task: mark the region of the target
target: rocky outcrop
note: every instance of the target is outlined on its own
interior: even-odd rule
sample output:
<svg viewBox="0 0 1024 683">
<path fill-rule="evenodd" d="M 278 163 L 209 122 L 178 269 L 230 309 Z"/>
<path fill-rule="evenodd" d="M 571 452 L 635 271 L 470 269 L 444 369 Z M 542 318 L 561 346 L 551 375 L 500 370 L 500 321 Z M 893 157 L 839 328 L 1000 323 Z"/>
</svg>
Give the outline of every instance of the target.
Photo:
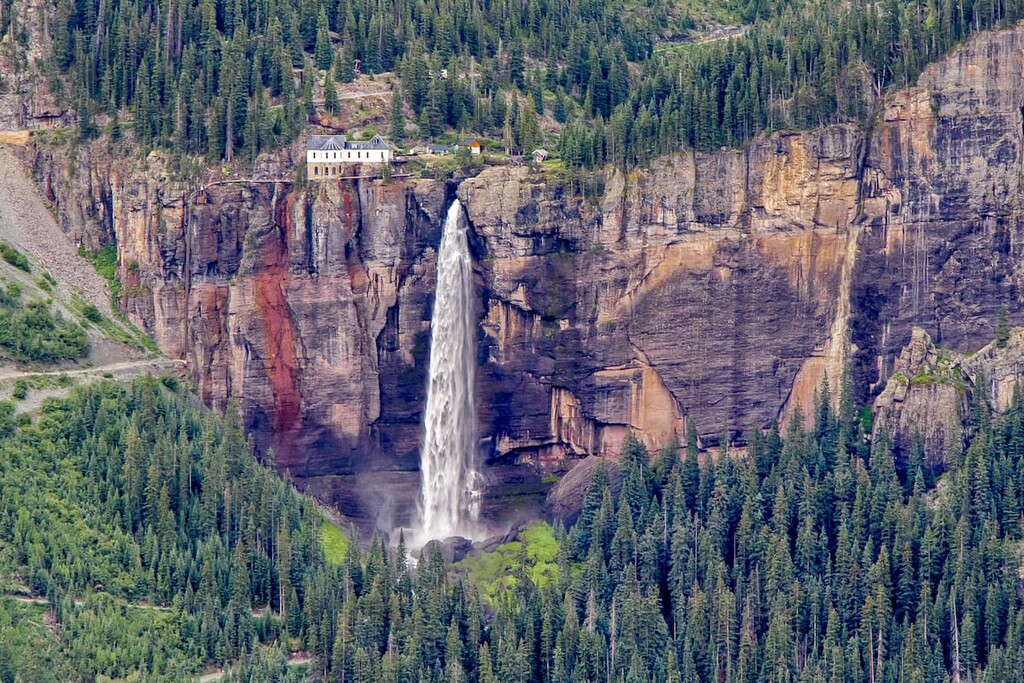
<svg viewBox="0 0 1024 683">
<path fill-rule="evenodd" d="M 1004 412 L 1011 407 L 1024 378 L 1024 329 L 1013 328 L 1003 347 L 992 341 L 977 351 L 960 352 L 937 345 L 923 328 L 914 327 L 910 341 L 895 361 L 894 371 L 874 403 L 874 434 L 885 432 L 893 436 L 892 448 L 898 462 L 907 462 L 916 440 L 920 439 L 927 465 L 937 468 L 942 467 L 950 457 L 958 457 L 968 439 L 973 415 L 987 416 Z"/>
<path fill-rule="evenodd" d="M 925 464 L 932 467 L 941 466 L 948 454 L 962 448 L 973 383 L 964 366 L 964 355 L 937 347 L 924 329 L 915 326 L 910 342 L 895 361 L 894 372 L 874 403 L 874 432 L 876 437 L 881 431 L 892 436 L 892 449 L 898 461 L 906 463 L 918 438 L 924 448 Z"/>
<path fill-rule="evenodd" d="M 814 389 L 851 363 L 858 399 L 868 403 L 897 372 L 918 374 L 920 357 L 898 358 L 918 325 L 943 349 L 967 351 L 988 342 L 999 305 L 1007 305 L 1012 323 L 1024 323 L 1021 303 L 1024 28 L 982 34 L 924 73 L 917 86 L 889 97 L 870 128 L 840 125 L 803 133 L 778 133 L 735 151 L 674 154 L 631 173 L 609 173 L 598 202 L 575 196 L 556 176 L 522 167 L 493 167 L 460 182 L 359 180 L 324 183 L 254 182 L 292 177 L 295 150 L 264 161 L 246 179 L 209 169 L 199 184 L 176 184 L 158 154 L 137 162 L 110 160 L 104 151 L 38 145 L 31 160 L 68 233 L 89 248 L 116 240 L 124 292 L 122 306 L 173 356 L 186 358 L 203 400 L 221 408 L 234 396 L 255 441 L 301 483 L 348 513 L 387 527 L 407 522 L 415 503 L 417 457 L 440 215 L 454 194 L 462 199 L 470 219 L 479 297 L 479 413 L 491 495 L 507 511 L 543 493 L 539 473 L 566 469 L 580 456 L 615 454 L 629 428 L 656 447 L 693 419 L 702 444 L 714 443 L 727 426 L 731 440 L 811 406 Z"/>
<path fill-rule="evenodd" d="M 548 513 L 568 526 L 575 522 L 581 512 L 594 480 L 600 476 L 607 482 L 613 495 L 617 495 L 621 487 L 621 469 L 616 461 L 596 456 L 590 456 L 584 459 L 563 477 L 550 489 L 545 500 L 545 506 Z"/>
<path fill-rule="evenodd" d="M 1010 408 L 1017 392 L 1024 380 L 1024 329 L 1015 328 L 1011 330 L 1005 346 L 1001 347 L 994 342 L 987 345 L 976 352 L 966 354 L 962 362 L 963 371 L 975 387 L 984 382 L 984 395 L 991 409 L 998 413 L 1004 412 Z"/>
</svg>

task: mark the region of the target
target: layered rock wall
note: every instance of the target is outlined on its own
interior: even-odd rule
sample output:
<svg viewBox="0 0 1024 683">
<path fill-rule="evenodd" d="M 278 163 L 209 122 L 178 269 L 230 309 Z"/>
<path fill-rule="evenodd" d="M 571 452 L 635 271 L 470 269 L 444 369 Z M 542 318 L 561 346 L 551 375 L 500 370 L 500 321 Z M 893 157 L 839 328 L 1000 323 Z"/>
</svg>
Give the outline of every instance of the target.
<svg viewBox="0 0 1024 683">
<path fill-rule="evenodd" d="M 610 173 L 597 203 L 575 196 L 555 176 L 523 167 L 492 167 L 459 183 L 424 180 L 315 182 L 301 188 L 289 182 L 227 182 L 212 171 L 198 184 L 173 183 L 156 154 L 135 163 L 40 144 L 31 160 L 69 235 L 90 248 L 116 240 L 125 308 L 170 355 L 187 358 L 203 400 L 221 408 L 233 396 L 262 451 L 274 448 L 277 466 L 347 512 L 383 525 L 406 522 L 415 503 L 417 456 L 440 218 L 453 194 L 463 199 L 472 228 L 480 316 L 478 389 L 482 442 L 496 499 L 508 503 L 539 485 L 538 470 L 560 469 L 577 456 L 615 453 L 627 429 L 636 429 L 651 447 L 666 441 L 692 418 L 705 445 L 727 430 L 731 439 L 810 407 L 815 388 L 851 363 L 859 399 L 866 402 L 883 388 L 916 324 L 938 344 L 965 350 L 989 341 L 997 309 L 1006 304 L 1014 323 L 1024 322 L 1021 299 L 1024 28 L 983 34 L 925 72 L 918 86 L 891 96 L 870 128 L 843 125 L 758 139 L 743 150 L 670 155 L 632 173 Z M 256 178 L 288 178 L 297 156 L 287 151 L 256 168 Z"/>
</svg>

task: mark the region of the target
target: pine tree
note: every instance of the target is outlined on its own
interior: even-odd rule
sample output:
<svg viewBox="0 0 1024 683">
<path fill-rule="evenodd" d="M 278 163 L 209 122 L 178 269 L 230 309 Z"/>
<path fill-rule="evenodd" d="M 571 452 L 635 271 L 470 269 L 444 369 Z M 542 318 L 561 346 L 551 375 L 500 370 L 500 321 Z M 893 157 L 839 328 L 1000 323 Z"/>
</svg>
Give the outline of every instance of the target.
<svg viewBox="0 0 1024 683">
<path fill-rule="evenodd" d="M 1005 348 L 1009 339 L 1009 326 L 1007 309 L 1004 304 L 998 311 L 995 329 L 995 343 L 997 348 Z"/>
<path fill-rule="evenodd" d="M 322 5 L 321 6 L 316 25 L 315 58 L 316 68 L 322 71 L 329 71 L 333 64 L 333 51 L 329 32 L 327 16 Z"/>
<path fill-rule="evenodd" d="M 392 93 L 391 103 L 390 132 L 391 139 L 395 142 L 401 142 L 406 136 L 405 120 L 404 103 L 401 90 L 396 88 Z"/>
<path fill-rule="evenodd" d="M 525 90 L 525 58 L 522 44 L 517 41 L 513 43 L 509 51 L 508 58 L 508 78 L 511 83 L 521 90 Z"/>
<path fill-rule="evenodd" d="M 553 111 L 553 115 L 556 121 L 563 124 L 568 120 L 568 112 L 566 104 L 566 98 L 561 89 L 556 92 L 555 98 L 555 102 Z"/>
<path fill-rule="evenodd" d="M 315 111 L 313 95 L 314 73 L 312 69 L 307 66 L 303 73 L 303 88 L 302 92 L 303 108 L 307 117 L 313 115 Z"/>
<path fill-rule="evenodd" d="M 355 67 L 351 46 L 346 42 L 342 47 L 340 55 L 337 62 L 337 80 L 343 83 L 351 83 L 355 78 Z"/>
<path fill-rule="evenodd" d="M 688 510 L 692 511 L 696 508 L 700 477 L 700 471 L 698 461 L 698 446 L 696 426 L 692 418 L 687 421 L 687 439 L 686 454 L 682 464 L 680 478 L 683 491 L 684 501 Z"/>
<path fill-rule="evenodd" d="M 240 538 L 235 545 L 232 561 L 231 590 L 231 601 L 239 610 L 243 609 L 247 611 L 251 608 L 250 593 L 250 584 L 247 557 Z"/>
<path fill-rule="evenodd" d="M 340 102 L 338 97 L 336 85 L 330 71 L 328 71 L 324 81 L 324 106 L 326 111 L 330 114 L 334 114 L 338 112 L 340 107 Z"/>
<path fill-rule="evenodd" d="M 518 148 L 528 154 L 539 145 L 541 137 L 541 133 L 535 109 L 531 100 L 527 100 L 524 105 L 516 122 L 516 131 L 515 138 Z"/>
</svg>

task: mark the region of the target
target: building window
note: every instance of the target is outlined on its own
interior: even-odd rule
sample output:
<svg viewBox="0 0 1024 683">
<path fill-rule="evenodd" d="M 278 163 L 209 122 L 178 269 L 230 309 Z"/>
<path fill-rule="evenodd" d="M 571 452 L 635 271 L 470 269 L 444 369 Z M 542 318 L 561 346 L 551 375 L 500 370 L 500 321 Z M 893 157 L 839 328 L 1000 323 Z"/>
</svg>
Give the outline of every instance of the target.
<svg viewBox="0 0 1024 683">
<path fill-rule="evenodd" d="M 318 167 L 314 167 L 314 175 L 319 175 L 319 169 Z"/>
</svg>

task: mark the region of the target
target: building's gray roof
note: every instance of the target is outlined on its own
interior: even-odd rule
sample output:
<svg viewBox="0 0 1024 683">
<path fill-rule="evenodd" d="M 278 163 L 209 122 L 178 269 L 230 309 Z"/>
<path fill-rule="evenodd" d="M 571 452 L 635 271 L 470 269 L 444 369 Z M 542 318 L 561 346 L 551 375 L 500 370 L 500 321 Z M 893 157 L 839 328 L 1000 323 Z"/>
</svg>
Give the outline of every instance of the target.
<svg viewBox="0 0 1024 683">
<path fill-rule="evenodd" d="M 374 136 L 370 141 L 348 141 L 345 135 L 312 135 L 307 144 L 307 150 L 334 150 L 338 151 L 347 149 L 352 150 L 389 150 L 391 145 L 380 135 Z"/>
<path fill-rule="evenodd" d="M 342 150 L 346 148 L 346 137 L 343 135 L 312 135 L 307 144 L 307 150 Z"/>
<path fill-rule="evenodd" d="M 362 142 L 355 142 L 353 141 L 347 142 L 346 149 L 367 150 L 386 150 L 390 149 L 390 146 L 382 136 L 378 135 L 372 138 L 368 141 Z"/>
</svg>

